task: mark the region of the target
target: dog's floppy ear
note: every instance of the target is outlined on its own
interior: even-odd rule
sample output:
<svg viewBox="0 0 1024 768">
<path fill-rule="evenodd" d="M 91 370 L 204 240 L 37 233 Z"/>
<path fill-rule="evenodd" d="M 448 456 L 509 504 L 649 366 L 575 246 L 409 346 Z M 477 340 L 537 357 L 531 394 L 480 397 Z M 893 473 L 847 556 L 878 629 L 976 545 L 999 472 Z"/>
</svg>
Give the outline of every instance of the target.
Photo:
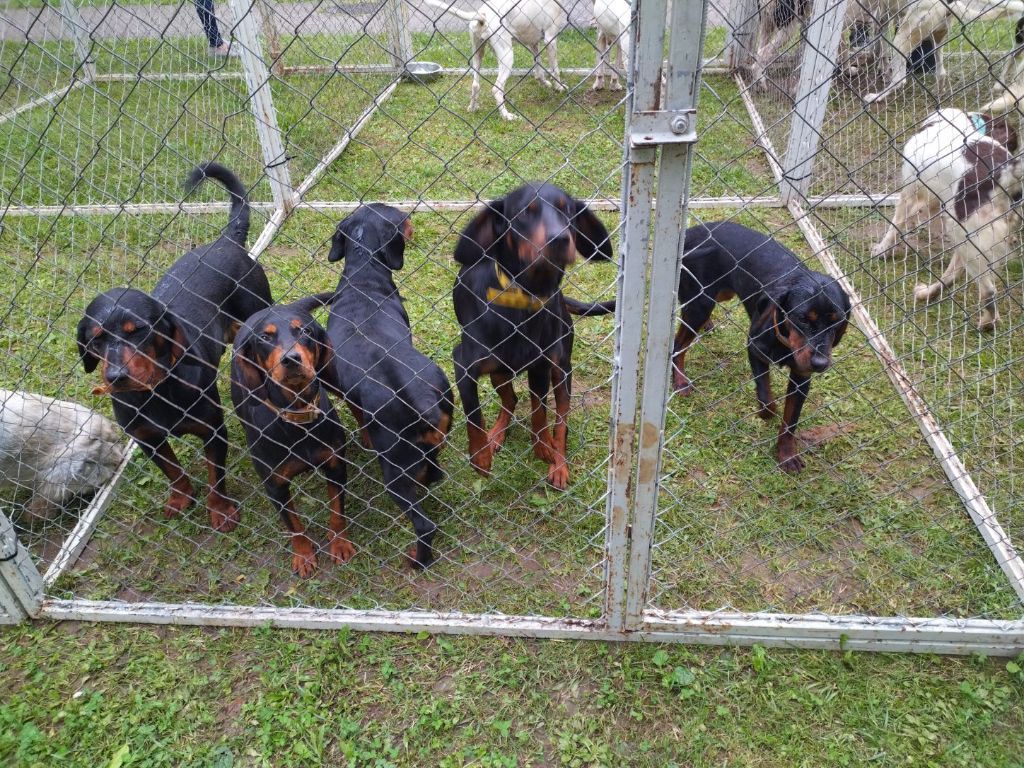
<svg viewBox="0 0 1024 768">
<path fill-rule="evenodd" d="M 580 201 L 573 199 L 574 212 L 571 223 L 575 238 L 577 252 L 586 260 L 599 259 L 608 261 L 612 259 L 612 246 L 608 231 L 590 208 Z"/>
<path fill-rule="evenodd" d="M 776 334 L 775 325 L 784 325 L 786 321 L 789 289 L 784 289 L 777 293 L 772 293 L 768 289 L 764 289 L 757 302 L 751 324 L 750 338 L 755 339 L 764 333 Z M 786 331 L 780 329 L 784 336 Z"/>
<path fill-rule="evenodd" d="M 170 346 L 170 358 L 172 367 L 187 356 L 189 362 L 201 362 L 188 354 L 188 343 L 182 320 L 169 311 L 165 311 L 156 326 L 157 331 Z"/>
<path fill-rule="evenodd" d="M 401 270 L 404 265 L 404 253 L 406 242 L 412 235 L 412 226 L 407 216 L 396 229 L 392 236 L 386 240 L 378 252 L 379 258 L 391 272 Z M 390 227 L 390 222 L 384 221 L 383 226 Z"/>
<path fill-rule="evenodd" d="M 249 323 L 243 323 L 236 334 L 233 348 L 232 363 L 232 379 L 250 392 L 258 390 L 264 382 L 265 372 L 256 362 L 254 344 L 254 336 Z"/>
<path fill-rule="evenodd" d="M 833 346 L 837 346 L 844 336 L 847 329 L 851 310 L 851 304 L 848 295 L 842 288 L 837 281 L 833 281 L 833 286 L 840 298 L 839 304 L 842 311 L 842 318 L 837 324 L 834 334 L 833 341 Z"/>
<path fill-rule="evenodd" d="M 337 371 L 333 346 L 326 331 L 320 323 L 316 322 L 309 326 L 316 351 L 316 366 L 317 376 L 324 385 L 332 392 L 338 396 L 343 396 L 340 380 Z"/>
<path fill-rule="evenodd" d="M 465 228 L 461 234 L 455 249 L 454 256 L 455 261 L 465 266 L 470 266 L 483 258 L 486 252 L 503 234 L 508 225 L 504 212 L 504 198 L 487 203 L 484 207 Z"/>
<path fill-rule="evenodd" d="M 92 373 L 96 368 L 99 362 L 99 358 L 88 350 L 88 343 L 91 330 L 96 324 L 86 313 L 80 320 L 77 327 L 77 344 L 80 358 L 84 369 L 86 373 Z"/>
<path fill-rule="evenodd" d="M 349 231 L 351 228 L 351 218 L 348 218 L 339 223 L 332 238 L 332 245 L 328 257 L 328 261 L 333 263 L 346 257 L 346 250 L 349 237 Z"/>
</svg>

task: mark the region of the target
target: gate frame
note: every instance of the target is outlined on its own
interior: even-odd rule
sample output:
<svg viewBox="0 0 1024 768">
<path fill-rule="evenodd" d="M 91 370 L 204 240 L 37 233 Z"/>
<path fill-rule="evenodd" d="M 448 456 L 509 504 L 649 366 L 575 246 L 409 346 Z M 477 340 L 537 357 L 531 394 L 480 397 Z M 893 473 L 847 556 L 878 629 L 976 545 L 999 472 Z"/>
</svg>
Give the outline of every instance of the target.
<svg viewBox="0 0 1024 768">
<path fill-rule="evenodd" d="M 957 654 L 1016 655 L 1024 650 L 1024 618 L 1008 620 L 709 611 L 662 611 L 647 606 L 658 491 L 676 285 L 689 197 L 689 173 L 700 79 L 705 10 L 701 0 L 675 1 L 667 19 L 668 0 L 635 0 L 634 89 L 626 126 L 627 164 L 624 181 L 622 262 L 618 277 L 618 308 L 606 518 L 605 567 L 605 615 L 599 619 L 490 615 L 455 612 L 327 610 L 185 603 L 181 604 L 51 599 L 43 596 L 43 579 L 16 538 L 0 550 L 0 608 L 22 615 L 53 619 L 220 626 L 269 626 L 406 632 L 431 631 L 440 633 L 629 641 L 660 641 L 720 645 L 740 645 Z M 781 183 L 782 170 L 742 80 L 738 81 L 773 172 Z M 683 31 L 670 41 L 664 109 L 659 108 L 664 35 L 674 29 Z M 816 231 L 798 202 L 787 205 L 817 253 Z M 659 184 L 652 240 L 650 230 L 655 168 Z M 0 540 L 9 535 L 10 522 L 0 515 Z M 259 240 L 266 243 L 273 234 L 273 220 Z M 645 355 L 642 381 L 638 371 L 641 351 Z M 752 201 L 720 200 L 718 206 Z M 781 199 L 771 198 L 765 204 L 786 205 Z M 47 572 L 47 584 L 60 574 Z M 75 543 L 85 545 L 87 531 Z"/>
</svg>

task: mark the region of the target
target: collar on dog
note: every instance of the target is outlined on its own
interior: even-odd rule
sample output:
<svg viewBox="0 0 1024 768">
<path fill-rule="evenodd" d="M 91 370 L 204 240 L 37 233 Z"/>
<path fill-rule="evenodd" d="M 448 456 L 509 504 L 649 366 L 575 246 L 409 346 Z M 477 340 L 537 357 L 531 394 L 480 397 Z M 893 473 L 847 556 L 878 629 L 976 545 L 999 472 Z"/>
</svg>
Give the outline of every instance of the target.
<svg viewBox="0 0 1024 768">
<path fill-rule="evenodd" d="M 977 132 L 984 136 L 986 135 L 987 129 L 986 123 L 983 117 L 980 113 L 968 113 L 971 120 Z"/>
<path fill-rule="evenodd" d="M 265 397 L 262 401 L 264 405 L 281 418 L 291 423 L 305 425 L 313 422 L 319 419 L 323 414 L 315 403 L 310 403 L 301 409 L 280 408 L 268 400 Z"/>
<path fill-rule="evenodd" d="M 778 342 L 791 351 L 793 350 L 791 343 L 780 333 L 778 317 L 778 307 L 773 304 L 772 312 L 773 331 Z M 789 321 L 784 317 L 784 322 Z"/>
<path fill-rule="evenodd" d="M 505 273 L 497 262 L 495 262 L 495 272 L 500 288 L 488 288 L 486 294 L 488 302 L 511 309 L 538 311 L 543 308 L 546 300 L 532 295 L 515 285 L 513 279 Z"/>
</svg>

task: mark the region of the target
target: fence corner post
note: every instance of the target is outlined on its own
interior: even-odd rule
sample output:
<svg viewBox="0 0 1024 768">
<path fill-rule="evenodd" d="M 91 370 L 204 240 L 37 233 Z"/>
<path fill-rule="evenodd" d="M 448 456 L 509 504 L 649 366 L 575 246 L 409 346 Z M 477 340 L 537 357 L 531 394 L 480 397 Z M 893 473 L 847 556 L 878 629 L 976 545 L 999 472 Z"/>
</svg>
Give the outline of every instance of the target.
<svg viewBox="0 0 1024 768">
<path fill-rule="evenodd" d="M 7 516 L 0 512 L 0 623 L 18 623 L 25 618 L 37 616 L 41 608 L 44 594 L 43 580 L 27 552 L 18 539 L 16 530 Z"/>
</svg>

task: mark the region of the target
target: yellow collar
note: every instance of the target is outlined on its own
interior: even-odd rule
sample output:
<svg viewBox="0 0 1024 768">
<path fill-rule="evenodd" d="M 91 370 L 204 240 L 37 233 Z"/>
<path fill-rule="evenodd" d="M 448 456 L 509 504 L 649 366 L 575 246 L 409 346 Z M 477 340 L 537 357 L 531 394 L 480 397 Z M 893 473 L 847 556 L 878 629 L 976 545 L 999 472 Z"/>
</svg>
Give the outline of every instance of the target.
<svg viewBox="0 0 1024 768">
<path fill-rule="evenodd" d="M 319 419 L 322 413 L 315 403 L 307 404 L 304 408 L 297 410 L 281 408 L 272 403 L 267 399 L 262 399 L 263 404 L 278 416 L 288 422 L 303 425 L 308 424 Z"/>
<path fill-rule="evenodd" d="M 500 288 L 488 288 L 485 294 L 489 303 L 512 309 L 538 311 L 544 307 L 546 300 L 529 294 L 514 284 L 513 279 L 507 275 L 495 261 L 495 271 Z"/>
</svg>

